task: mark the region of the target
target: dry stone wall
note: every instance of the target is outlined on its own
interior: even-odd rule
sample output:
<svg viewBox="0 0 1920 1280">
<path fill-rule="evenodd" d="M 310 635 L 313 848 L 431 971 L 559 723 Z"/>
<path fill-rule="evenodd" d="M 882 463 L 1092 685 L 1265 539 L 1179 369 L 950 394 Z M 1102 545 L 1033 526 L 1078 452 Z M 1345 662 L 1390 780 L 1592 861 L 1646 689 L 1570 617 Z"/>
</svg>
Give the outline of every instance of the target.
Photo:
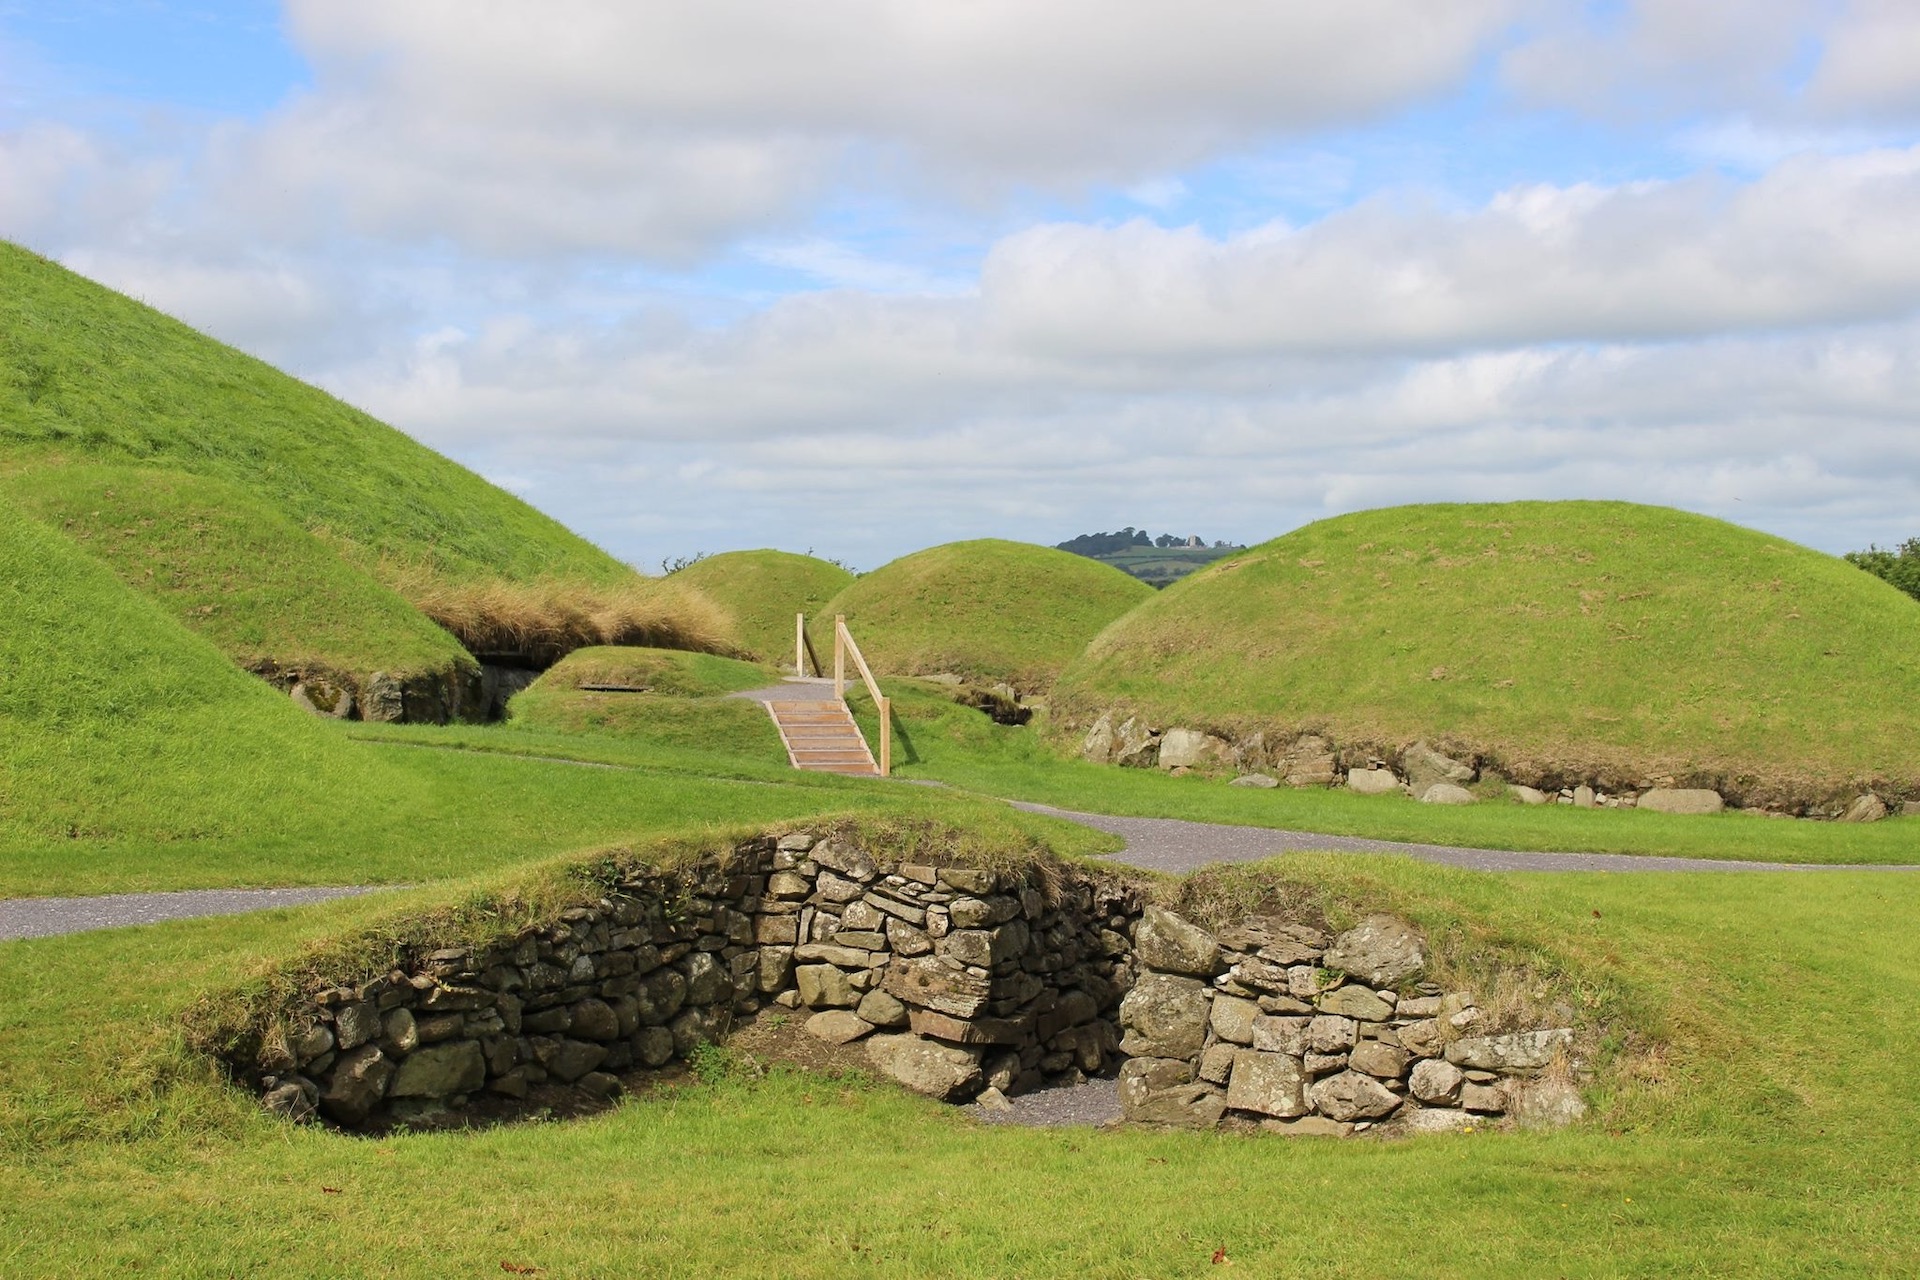
<svg viewBox="0 0 1920 1280">
<path fill-rule="evenodd" d="M 1490 1036 L 1472 996 L 1424 984 L 1426 942 L 1404 921 L 1378 915 L 1335 937 L 1312 925 L 1258 916 L 1212 933 L 1142 899 L 1139 881 L 1045 863 L 1014 871 L 915 862 L 876 854 L 857 835 L 796 832 L 762 837 L 679 870 L 621 875 L 604 897 L 490 945 L 423 951 L 372 980 L 307 991 L 253 1023 L 267 1029 L 226 1042 L 228 1065 L 278 1114 L 363 1130 L 533 1109 L 559 1089 L 586 1101 L 614 1098 L 629 1074 L 683 1060 L 763 1008 L 789 1010 L 817 1040 L 858 1047 L 874 1070 L 932 1098 L 986 1101 L 1116 1072 L 1125 1116 L 1137 1122 L 1207 1127 L 1237 1120 L 1302 1132 L 1350 1133 L 1390 1119 L 1414 1130 L 1455 1127 L 1508 1114 L 1570 1120 L 1581 1106 L 1566 1078 L 1574 1037 L 1567 1027 Z"/>
<path fill-rule="evenodd" d="M 1573 1083 L 1575 1038 L 1570 1026 L 1485 1035 L 1488 1018 L 1471 995 L 1419 980 L 1427 965 L 1426 943 L 1410 924 L 1379 914 L 1334 937 L 1317 928 L 1279 919 L 1249 918 L 1214 935 L 1165 910 L 1149 905 L 1135 932 L 1135 953 L 1143 970 L 1121 1006 L 1123 1064 L 1118 1085 L 1125 1115 L 1134 1121 L 1205 1128 L 1234 1118 L 1280 1132 L 1345 1135 L 1387 1122 L 1409 1131 L 1438 1132 L 1498 1121 L 1510 1114 L 1524 1125 L 1558 1125 L 1578 1118 L 1586 1109 Z"/>
<path fill-rule="evenodd" d="M 1111 1069 L 1120 1048 L 1114 1010 L 1133 979 L 1126 932 L 1139 910 L 1138 891 L 1118 880 L 926 865 L 877 858 L 851 840 L 801 832 L 756 840 L 683 871 L 630 875 L 596 904 L 571 908 L 552 924 L 486 947 L 434 950 L 365 983 L 324 988 L 277 1012 L 274 1029 L 230 1050 L 230 1065 L 278 1113 L 359 1128 L 425 1120 L 481 1102 L 512 1102 L 554 1083 L 605 1099 L 621 1090 L 620 1073 L 664 1066 L 725 1035 L 736 1018 L 772 1004 L 804 1012 L 816 1037 L 842 1043 L 861 1040 L 874 1067 L 925 1094 L 962 1101 L 991 1086 L 1012 1093 Z"/>
</svg>

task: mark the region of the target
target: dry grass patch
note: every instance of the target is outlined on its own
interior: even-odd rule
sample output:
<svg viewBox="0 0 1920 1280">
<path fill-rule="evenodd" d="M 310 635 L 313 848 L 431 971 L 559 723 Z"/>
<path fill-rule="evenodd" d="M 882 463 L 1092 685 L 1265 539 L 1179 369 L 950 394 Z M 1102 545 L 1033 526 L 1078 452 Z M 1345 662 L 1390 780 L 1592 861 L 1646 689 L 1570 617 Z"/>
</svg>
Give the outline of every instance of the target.
<svg viewBox="0 0 1920 1280">
<path fill-rule="evenodd" d="M 602 645 L 638 646 L 732 655 L 739 652 L 730 615 L 696 589 L 670 580 L 635 577 L 616 586 L 565 580 L 510 582 L 498 579 L 450 580 L 420 566 L 389 567 L 383 576 L 419 610 L 459 639 L 476 656 L 510 655 L 544 668 L 579 648 Z"/>
</svg>

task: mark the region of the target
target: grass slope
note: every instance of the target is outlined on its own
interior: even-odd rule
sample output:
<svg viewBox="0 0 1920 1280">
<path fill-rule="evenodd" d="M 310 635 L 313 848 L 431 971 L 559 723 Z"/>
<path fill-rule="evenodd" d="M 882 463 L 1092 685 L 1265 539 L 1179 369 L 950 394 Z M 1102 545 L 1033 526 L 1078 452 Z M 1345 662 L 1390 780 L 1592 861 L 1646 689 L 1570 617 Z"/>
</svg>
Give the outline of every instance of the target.
<svg viewBox="0 0 1920 1280">
<path fill-rule="evenodd" d="M 249 669 L 320 670 L 365 677 L 380 669 L 402 676 L 472 663 L 458 642 L 394 592 L 340 557 L 335 550 L 265 503 L 225 481 L 176 471 L 128 466 L 81 464 L 26 473 L 10 472 L 0 458 L 0 492 L 107 564 L 124 583 L 157 600 L 168 613 Z"/>
<path fill-rule="evenodd" d="M 524 579 L 545 576 L 608 583 L 624 581 L 633 571 L 534 509 L 416 441 L 302 382 L 15 245 L 0 242 L 0 451 L 43 465 L 86 459 L 167 467 L 226 480 L 265 500 L 302 527 L 325 535 L 364 568 L 386 559 L 431 564 L 443 574 Z"/>
<path fill-rule="evenodd" d="M 82 861 L 99 842 L 190 840 L 273 830 L 279 819 L 308 818 L 349 794 L 361 805 L 406 807 L 417 797 L 408 779 L 389 777 L 271 688 L 241 671 L 63 538 L 0 502 L 0 843 L 65 842 L 71 858 Z"/>
<path fill-rule="evenodd" d="M 1009 681 L 1027 691 L 1046 687 L 1100 629 L 1155 593 L 1152 588 L 1109 566 L 1053 548 L 988 539 L 948 544 L 905 556 L 857 579 L 820 611 L 829 625 L 834 614 L 845 614 L 856 641 L 876 671 L 894 674 L 958 673 L 965 676 Z"/>
<path fill-rule="evenodd" d="M 1477 752 L 1521 778 L 1596 777 L 1625 785 L 1664 775 L 1761 799 L 1874 785 L 1898 794 L 1920 786 L 1920 604 L 1844 562 L 1762 533 L 1669 509 L 1597 501 L 1400 507 L 1321 521 L 1210 567 L 1171 587 L 1102 634 L 1060 682 L 1057 699 L 1076 718 L 1117 703 L 1169 726 L 1326 732 L 1343 745 L 1391 750 L 1423 737 Z"/>
<path fill-rule="evenodd" d="M 694 587 L 730 613 L 736 622 L 738 640 L 751 652 L 766 661 L 789 661 L 794 647 L 795 614 L 819 615 L 827 601 L 855 580 L 845 569 L 814 557 L 768 549 L 725 553 L 708 557 L 672 575 L 674 580 Z"/>
</svg>

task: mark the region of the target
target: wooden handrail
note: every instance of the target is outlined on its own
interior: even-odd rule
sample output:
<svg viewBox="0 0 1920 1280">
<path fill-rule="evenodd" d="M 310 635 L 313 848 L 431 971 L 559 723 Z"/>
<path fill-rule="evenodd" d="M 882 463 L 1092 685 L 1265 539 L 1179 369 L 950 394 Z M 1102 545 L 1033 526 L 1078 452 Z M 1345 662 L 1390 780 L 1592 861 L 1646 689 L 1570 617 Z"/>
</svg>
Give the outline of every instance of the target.
<svg viewBox="0 0 1920 1280">
<path fill-rule="evenodd" d="M 805 614 L 796 614 L 796 653 L 795 675 L 806 677 L 806 661 L 810 659 L 815 678 L 825 675 L 822 666 L 805 626 Z"/>
<path fill-rule="evenodd" d="M 846 681 L 845 660 L 849 651 L 865 685 L 876 706 L 880 719 L 878 762 L 879 773 L 883 777 L 890 776 L 891 756 L 891 725 L 890 700 L 881 693 L 878 683 L 846 625 L 844 615 L 835 615 L 835 696 L 844 702 Z"/>
</svg>

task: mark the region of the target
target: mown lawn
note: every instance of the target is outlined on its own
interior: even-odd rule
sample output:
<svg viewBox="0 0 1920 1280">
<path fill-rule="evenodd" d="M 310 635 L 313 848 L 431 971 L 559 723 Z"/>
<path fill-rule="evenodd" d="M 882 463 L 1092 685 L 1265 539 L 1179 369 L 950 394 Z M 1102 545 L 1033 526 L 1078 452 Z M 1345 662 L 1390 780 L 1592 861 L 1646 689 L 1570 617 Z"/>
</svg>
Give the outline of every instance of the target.
<svg viewBox="0 0 1920 1280">
<path fill-rule="evenodd" d="M 1386 859 L 1308 858 L 1290 862 L 1290 874 L 1374 889 L 1438 928 L 1469 918 L 1487 938 L 1558 956 L 1614 995 L 1612 1006 L 1669 1047 L 1593 1093 L 1595 1117 L 1562 1135 L 1479 1135 L 1381 1143 L 978 1128 L 954 1113 L 877 1086 L 776 1073 L 760 1081 L 729 1077 L 630 1102 L 597 1120 L 371 1141 L 285 1127 L 262 1116 L 177 1048 L 179 1013 L 199 991 L 381 908 L 363 903 L 0 946 L 0 1266 L 18 1275 L 481 1276 L 529 1266 L 548 1276 L 1157 1276 L 1234 1274 L 1314 1276 L 1910 1275 L 1920 1264 L 1920 1118 L 1909 1068 L 1920 1041 L 1915 887 L 1902 877 L 1473 875 Z"/>
</svg>

